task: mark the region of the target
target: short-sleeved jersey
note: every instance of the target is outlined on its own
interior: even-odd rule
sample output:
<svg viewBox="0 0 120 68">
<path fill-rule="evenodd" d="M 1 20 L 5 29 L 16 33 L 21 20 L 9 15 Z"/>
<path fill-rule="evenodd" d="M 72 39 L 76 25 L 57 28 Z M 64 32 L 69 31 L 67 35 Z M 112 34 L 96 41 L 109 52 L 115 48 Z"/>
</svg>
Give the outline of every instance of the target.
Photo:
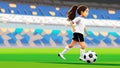
<svg viewBox="0 0 120 68">
<path fill-rule="evenodd" d="M 75 29 L 76 30 L 75 33 L 79 33 L 84 34 L 84 30 L 85 26 L 84 22 L 84 18 L 79 16 L 80 17 L 77 17 L 73 20 L 71 21 L 74 23 Z"/>
</svg>

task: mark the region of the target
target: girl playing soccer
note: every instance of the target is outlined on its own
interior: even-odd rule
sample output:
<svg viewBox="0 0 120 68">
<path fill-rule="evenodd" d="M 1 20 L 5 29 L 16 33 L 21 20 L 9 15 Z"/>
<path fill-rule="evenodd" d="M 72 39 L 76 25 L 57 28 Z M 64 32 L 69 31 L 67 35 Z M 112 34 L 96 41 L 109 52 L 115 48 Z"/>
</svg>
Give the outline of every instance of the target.
<svg viewBox="0 0 120 68">
<path fill-rule="evenodd" d="M 59 56 L 59 57 L 65 60 L 66 58 L 65 59 L 64 55 L 68 50 L 74 46 L 75 46 L 76 42 L 77 43 L 81 46 L 80 53 L 81 54 L 79 59 L 84 61 L 83 57 L 85 52 L 85 48 L 84 37 L 84 32 L 88 35 L 86 30 L 84 22 L 84 18 L 82 17 L 87 17 L 88 16 L 88 12 L 89 10 L 87 6 L 81 5 L 83 6 L 79 6 L 73 5 L 75 6 L 72 6 L 68 12 L 68 19 L 70 22 L 70 26 L 72 27 L 73 35 L 72 41 L 70 45 L 65 47 L 65 49 L 57 55 Z M 76 17 L 76 10 L 79 15 L 80 16 Z"/>
</svg>

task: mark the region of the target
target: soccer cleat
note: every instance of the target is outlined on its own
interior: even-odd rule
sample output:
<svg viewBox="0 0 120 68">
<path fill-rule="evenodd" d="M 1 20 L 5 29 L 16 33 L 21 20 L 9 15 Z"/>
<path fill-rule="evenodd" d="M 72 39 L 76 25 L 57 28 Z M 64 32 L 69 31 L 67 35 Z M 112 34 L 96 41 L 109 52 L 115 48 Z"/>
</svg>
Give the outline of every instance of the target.
<svg viewBox="0 0 120 68">
<path fill-rule="evenodd" d="M 57 55 L 64 60 L 67 59 L 60 53 Z"/>
<path fill-rule="evenodd" d="M 85 62 L 85 59 L 81 57 L 78 59 L 81 60 Z"/>
</svg>

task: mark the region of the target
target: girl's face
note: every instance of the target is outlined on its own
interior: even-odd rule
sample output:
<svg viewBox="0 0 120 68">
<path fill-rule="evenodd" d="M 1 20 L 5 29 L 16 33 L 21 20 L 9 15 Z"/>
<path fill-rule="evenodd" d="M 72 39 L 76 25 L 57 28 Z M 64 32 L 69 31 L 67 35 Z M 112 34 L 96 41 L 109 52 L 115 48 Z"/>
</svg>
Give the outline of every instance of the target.
<svg viewBox="0 0 120 68">
<path fill-rule="evenodd" d="M 88 16 L 89 9 L 88 8 L 84 11 L 85 12 L 81 11 L 81 16 L 86 17 Z"/>
</svg>

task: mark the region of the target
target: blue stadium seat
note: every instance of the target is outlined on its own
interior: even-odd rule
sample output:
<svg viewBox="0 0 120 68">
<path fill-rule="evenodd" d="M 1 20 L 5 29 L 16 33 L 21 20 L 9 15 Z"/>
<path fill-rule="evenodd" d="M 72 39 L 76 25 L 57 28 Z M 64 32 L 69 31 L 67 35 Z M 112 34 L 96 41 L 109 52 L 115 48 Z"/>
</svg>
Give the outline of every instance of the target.
<svg viewBox="0 0 120 68">
<path fill-rule="evenodd" d="M 36 7 L 38 10 L 39 11 L 38 14 L 39 15 L 45 16 L 45 14 L 43 10 L 42 10 L 40 6 L 36 6 Z"/>
<path fill-rule="evenodd" d="M 102 40 L 105 38 L 102 34 L 99 33 L 98 37 L 97 35 L 97 39 Z"/>
<path fill-rule="evenodd" d="M 59 12 L 63 17 L 67 17 L 67 13 L 69 9 L 70 8 L 67 8 L 61 7 L 59 11 Z"/>
<path fill-rule="evenodd" d="M 91 40 L 95 45 L 99 45 L 100 44 L 100 40 L 99 39 L 95 39 L 95 38 Z"/>
<path fill-rule="evenodd" d="M 34 35 L 39 34 L 41 34 L 43 31 L 43 29 L 35 29 L 34 34 L 33 32 Z"/>
<path fill-rule="evenodd" d="M 23 38 L 20 40 L 23 45 L 28 46 L 29 46 L 29 44 L 30 36 L 26 34 L 22 35 Z"/>
<path fill-rule="evenodd" d="M 56 10 L 55 7 L 51 6 L 40 6 L 40 8 L 43 12 L 42 13 L 46 16 L 52 16 L 48 13 L 51 11 L 55 13 L 56 14 L 54 15 L 59 17 L 63 15 L 59 13 L 60 12 Z"/>
<path fill-rule="evenodd" d="M 35 12 L 33 11 L 37 12 L 37 16 L 44 16 L 40 10 L 38 9 L 33 9 L 35 10 L 31 10 L 31 12 Z"/>
<path fill-rule="evenodd" d="M 19 12 L 17 8 L 10 8 L 10 7 L 6 10 L 8 10 L 10 14 L 11 13 L 11 10 L 15 12 L 12 14 L 19 14 Z"/>
<path fill-rule="evenodd" d="M 10 14 L 10 12 L 8 8 L 1 8 L 5 10 L 4 14 L 5 13 L 6 14 Z M 2 12 L 1 11 L 1 13 L 2 13 Z"/>
<path fill-rule="evenodd" d="M 71 38 L 73 34 L 74 33 L 70 30 L 66 30 L 67 34 L 68 35 L 66 36 Z"/>
<path fill-rule="evenodd" d="M 65 42 L 67 42 L 67 44 L 70 44 L 72 42 L 72 38 L 71 38 Z"/>
<path fill-rule="evenodd" d="M 88 31 L 89 37 L 93 38 L 97 38 L 92 31 Z"/>
<path fill-rule="evenodd" d="M 120 36 L 115 32 L 108 32 L 108 35 L 111 35 L 117 38 L 118 37 Z"/>
<path fill-rule="evenodd" d="M 17 4 L 17 8 L 19 9 L 20 14 L 27 15 L 32 15 L 31 8 L 29 6 L 31 5 L 27 4 Z"/>
<path fill-rule="evenodd" d="M 66 41 L 69 45 L 71 43 L 72 39 L 73 32 L 70 30 L 66 30 L 67 34 L 66 37 L 69 39 Z"/>
<path fill-rule="evenodd" d="M 19 8 L 17 9 L 18 13 L 18 14 L 22 15 L 26 15 L 25 14 L 24 8 L 23 10 Z"/>
<path fill-rule="evenodd" d="M 86 37 L 84 37 L 84 39 L 85 43 L 89 45 L 93 45 L 93 42 Z"/>
<path fill-rule="evenodd" d="M 14 45 L 16 45 L 16 42 L 17 40 L 14 33 L 9 33 L 7 34 L 11 39 L 8 40 L 9 44 L 11 44 L 11 46 Z"/>
<path fill-rule="evenodd" d="M 54 42 L 58 45 L 63 45 L 62 41 L 63 43 L 63 37 L 62 36 L 58 36 L 53 34 L 54 35 L 50 35 L 50 36 Z"/>
<path fill-rule="evenodd" d="M 52 30 L 52 33 L 50 34 L 54 35 L 58 35 L 60 32 L 60 30 Z"/>
<path fill-rule="evenodd" d="M 120 36 L 113 41 L 119 45 L 120 45 Z"/>
<path fill-rule="evenodd" d="M 9 3 L 7 2 L 0 2 L 0 8 L 8 8 L 9 7 Z"/>
<path fill-rule="evenodd" d="M 89 10 L 90 15 L 91 14 L 95 14 L 96 13 L 95 10 L 97 10 L 92 8 L 90 9 Z"/>
<path fill-rule="evenodd" d="M 41 42 L 44 42 L 42 43 L 46 45 L 44 46 L 51 46 L 50 43 L 50 36 L 47 34 L 46 34 L 42 36 L 43 38 L 42 37 Z"/>
<path fill-rule="evenodd" d="M 1 35 L 0 36 L 0 45 L 3 45 L 4 43 L 4 41 Z"/>
<path fill-rule="evenodd" d="M 100 12 L 97 12 L 102 14 L 101 15 L 102 19 L 109 19 L 108 14 L 108 10 L 103 9 L 105 10 L 103 10 L 101 9 L 97 10 Z M 101 13 L 101 12 L 102 12 L 103 13 Z"/>
<path fill-rule="evenodd" d="M 89 9 L 89 14 L 87 18 L 93 18 L 93 16 L 91 15 L 96 14 L 96 9 Z"/>
<path fill-rule="evenodd" d="M 12 37 L 15 41 L 16 39 L 15 34 L 13 33 L 8 33 L 7 36 L 9 36 L 12 40 Z"/>
<path fill-rule="evenodd" d="M 38 46 L 42 45 L 41 44 L 41 40 L 40 39 L 32 41 Z"/>
<path fill-rule="evenodd" d="M 41 11 L 42 10 L 44 15 L 47 16 L 51 16 L 49 13 L 49 11 L 53 8 L 50 6 L 40 6 Z"/>
<path fill-rule="evenodd" d="M 112 45 L 112 40 L 110 38 L 106 37 L 103 41 L 109 46 Z"/>
<path fill-rule="evenodd" d="M 13 38 L 8 40 L 9 44 L 11 44 L 11 46 L 13 46 L 17 45 L 16 42 L 17 41 Z"/>
<path fill-rule="evenodd" d="M 52 30 L 51 34 L 50 35 L 50 36 L 55 43 L 59 45 L 62 45 L 63 37 L 62 36 L 58 36 L 58 35 L 60 32 L 60 30 Z"/>
<path fill-rule="evenodd" d="M 117 16 L 115 15 L 117 14 L 109 14 L 110 19 L 117 20 L 119 20 Z"/>
<path fill-rule="evenodd" d="M 24 5 L 20 4 L 17 4 L 18 12 L 18 14 L 25 15 L 26 15 L 25 11 L 23 10 L 25 10 Z"/>
<path fill-rule="evenodd" d="M 23 30 L 23 28 L 16 28 L 14 32 L 15 36 L 17 34 L 21 34 L 21 33 Z"/>
</svg>

